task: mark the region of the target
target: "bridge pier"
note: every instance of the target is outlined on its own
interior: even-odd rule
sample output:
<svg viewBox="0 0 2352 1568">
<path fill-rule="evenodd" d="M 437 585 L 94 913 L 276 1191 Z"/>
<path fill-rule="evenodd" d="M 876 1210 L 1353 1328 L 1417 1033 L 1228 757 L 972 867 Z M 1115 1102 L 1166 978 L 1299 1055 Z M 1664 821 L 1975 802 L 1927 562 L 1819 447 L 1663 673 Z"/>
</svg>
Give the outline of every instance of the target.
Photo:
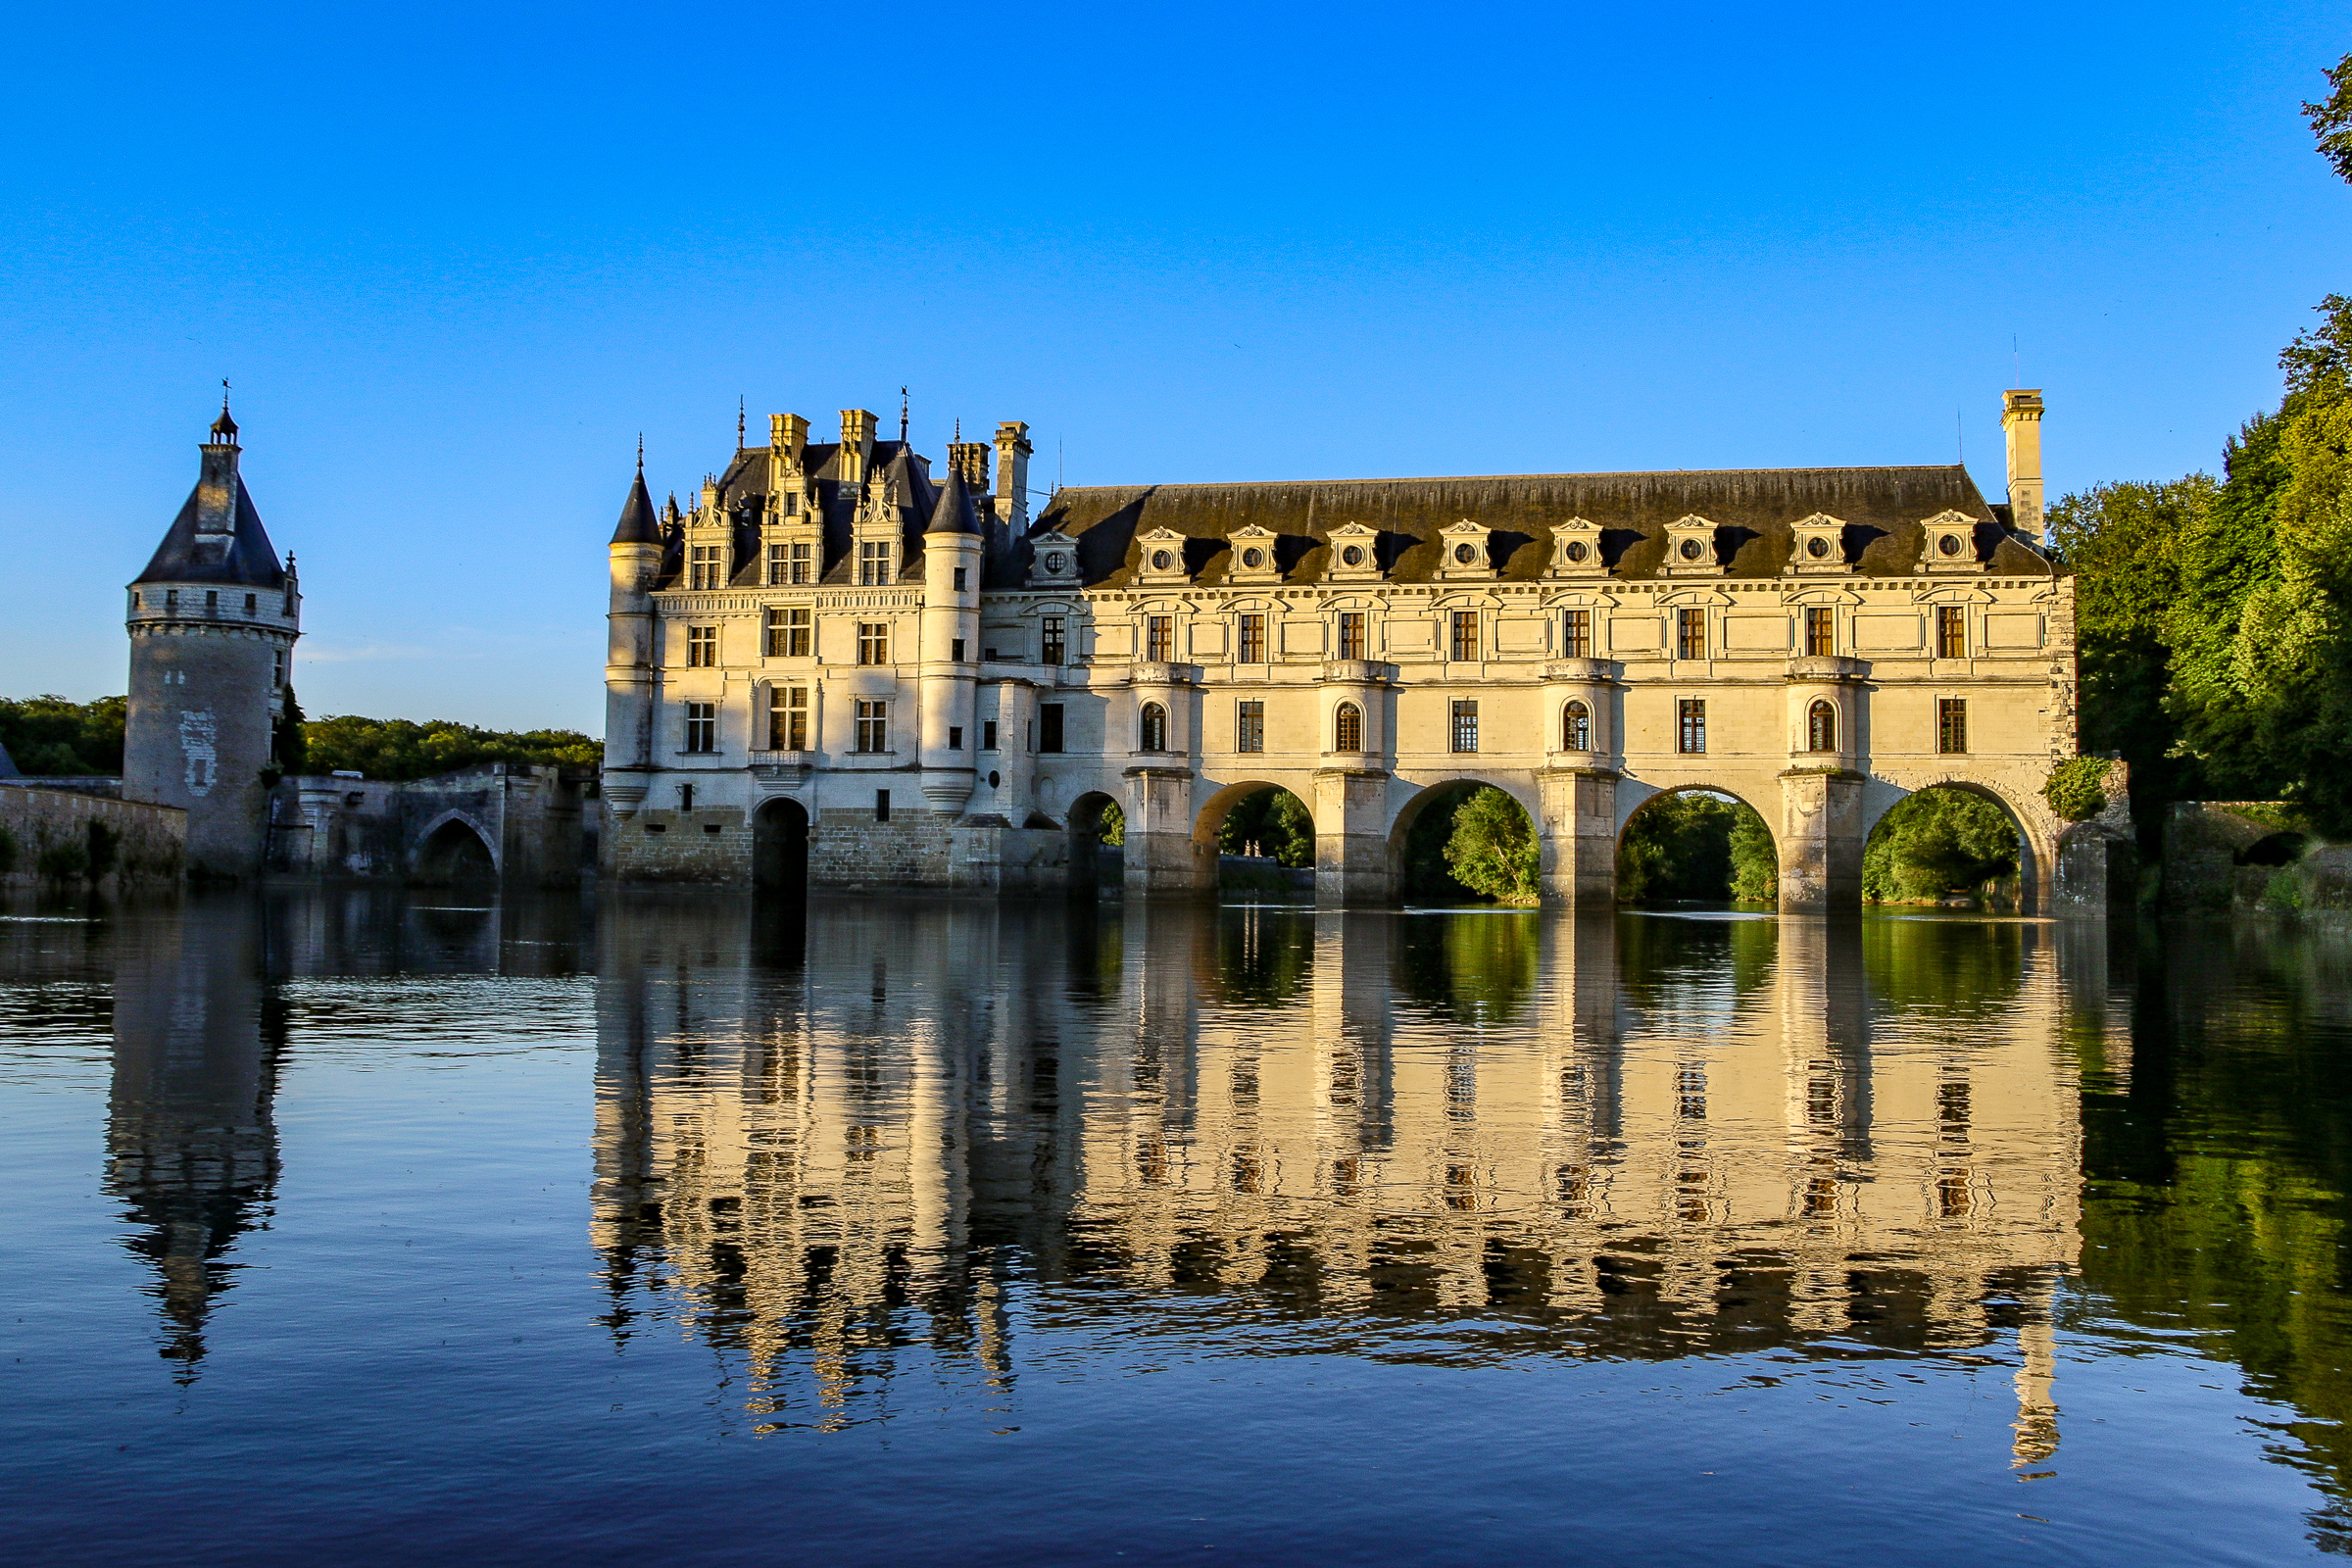
<svg viewBox="0 0 2352 1568">
<path fill-rule="evenodd" d="M 1578 910 L 1614 909 L 1616 900 L 1617 806 L 1618 773 L 1607 768 L 1563 766 L 1544 769 L 1537 776 L 1541 808 L 1537 824 L 1543 855 L 1541 874 L 1544 901 Z"/>
<path fill-rule="evenodd" d="M 1779 909 L 1786 913 L 1853 912 L 1861 906 L 1863 853 L 1867 839 L 1864 825 L 1863 775 L 1845 769 L 1796 768 L 1781 774 L 1783 800 L 1779 851 Z"/>
</svg>

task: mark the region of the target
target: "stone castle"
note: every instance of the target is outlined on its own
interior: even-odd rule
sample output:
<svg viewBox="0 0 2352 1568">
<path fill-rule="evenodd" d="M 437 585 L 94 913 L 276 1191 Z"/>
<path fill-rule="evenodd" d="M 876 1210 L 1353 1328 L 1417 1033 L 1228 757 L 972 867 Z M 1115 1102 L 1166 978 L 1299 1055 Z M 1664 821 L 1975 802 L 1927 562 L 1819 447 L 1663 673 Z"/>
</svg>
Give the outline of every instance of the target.
<svg viewBox="0 0 2352 1568">
<path fill-rule="evenodd" d="M 1718 790 L 1753 804 L 1775 831 L 1786 910 L 1857 906 L 1864 841 L 1879 817 L 1913 790 L 1953 785 L 1996 800 L 2022 828 L 2027 907 L 2101 906 L 2122 852 L 2116 819 L 2070 826 L 2039 795 L 2053 765 L 2077 753 L 2073 585 L 2042 549 L 2038 391 L 2006 393 L 2010 502 L 1989 505 L 1960 466 L 1082 487 L 1058 490 L 1031 519 L 1026 424 L 950 446 L 944 472 L 861 409 L 843 412 L 837 441 L 812 443 L 806 418 L 774 415 L 765 448 L 743 444 L 687 508 L 655 505 L 640 470 L 612 540 L 604 870 L 619 880 L 1013 890 L 1087 883 L 1107 810 L 1116 808 L 1125 890 L 1150 896 L 1214 889 L 1217 826 L 1235 802 L 1271 785 L 1292 791 L 1314 816 L 1318 898 L 1337 904 L 1394 899 L 1412 819 L 1443 789 L 1472 779 L 1509 791 L 1537 824 L 1546 898 L 1577 906 L 1613 902 L 1616 843 L 1633 811 L 1666 791 Z"/>
</svg>

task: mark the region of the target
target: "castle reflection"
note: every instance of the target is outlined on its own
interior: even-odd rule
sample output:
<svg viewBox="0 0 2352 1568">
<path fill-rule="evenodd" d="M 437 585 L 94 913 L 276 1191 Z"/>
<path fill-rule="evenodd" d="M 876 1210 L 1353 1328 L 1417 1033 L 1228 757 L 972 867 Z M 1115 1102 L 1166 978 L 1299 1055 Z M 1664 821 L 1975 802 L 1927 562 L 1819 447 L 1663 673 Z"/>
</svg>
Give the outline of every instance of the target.
<svg viewBox="0 0 2352 1568">
<path fill-rule="evenodd" d="M 600 918 L 595 1221 L 617 1336 L 664 1320 L 747 1357 L 759 1423 L 835 1425 L 867 1418 L 915 1360 L 1004 1383 L 1020 1361 L 1005 1302 L 1023 1285 L 1053 1286 L 1054 1311 L 1214 1346 L 1248 1330 L 1253 1347 L 1471 1359 L 1536 1353 L 1655 1358 L 1835 1341 L 1851 1352 L 1967 1353 L 2016 1335 L 2019 1462 L 2053 1451 L 2050 1295 L 2080 1245 L 2079 1070 L 2065 1044 L 2105 997 L 2067 994 L 2059 944 L 2083 938 L 2033 923 L 1551 916 L 870 901 L 828 905 L 806 927 L 706 901 L 608 906 Z"/>
</svg>

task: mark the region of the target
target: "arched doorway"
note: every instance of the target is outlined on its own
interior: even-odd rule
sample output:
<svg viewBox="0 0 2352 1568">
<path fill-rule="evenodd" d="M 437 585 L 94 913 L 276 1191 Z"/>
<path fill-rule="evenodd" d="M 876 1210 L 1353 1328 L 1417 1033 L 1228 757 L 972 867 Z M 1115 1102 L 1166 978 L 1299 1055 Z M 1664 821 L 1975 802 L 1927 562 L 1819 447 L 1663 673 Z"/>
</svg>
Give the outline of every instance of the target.
<svg viewBox="0 0 2352 1568">
<path fill-rule="evenodd" d="M 1685 902 L 1768 904 L 1778 902 L 1779 857 L 1770 828 L 1762 814 L 1733 792 L 1702 785 L 1664 791 L 1647 798 L 1631 812 L 1618 836 L 1616 879 L 1620 904 Z"/>
<path fill-rule="evenodd" d="M 1073 896 L 1091 898 L 1124 887 L 1125 813 L 1117 801 L 1106 793 L 1095 792 L 1081 796 L 1071 805 L 1067 819 L 1069 839 L 1069 888 Z"/>
<path fill-rule="evenodd" d="M 1963 783 L 1928 785 L 1901 798 L 1877 819 L 1864 844 L 1861 895 L 1866 903 L 1888 905 L 1938 905 L 2014 911 L 2031 906 L 2034 868 L 2031 841 L 2007 804 L 1988 791 Z"/>
<path fill-rule="evenodd" d="M 1293 791 L 1266 781 L 1246 781 L 1224 787 L 1210 796 L 1196 817 L 1193 839 L 1200 863 L 1218 866 L 1217 885 L 1262 892 L 1289 891 L 1297 880 L 1290 872 L 1311 872 L 1316 862 L 1316 828 L 1309 807 Z"/>
<path fill-rule="evenodd" d="M 495 855 L 477 829 L 463 819 L 453 815 L 440 823 L 419 843 L 415 858 L 414 880 L 434 885 L 493 882 L 498 876 Z"/>
<path fill-rule="evenodd" d="M 1473 777 L 1446 781 L 1422 790 L 1399 813 L 1390 832 L 1390 856 L 1399 893 L 1408 901 L 1447 903 L 1487 901 L 1532 905 L 1540 895 L 1542 844 L 1531 808 L 1515 791 Z"/>
<path fill-rule="evenodd" d="M 753 864 L 755 889 L 760 894 L 782 900 L 800 900 L 807 894 L 809 823 L 808 811 L 798 802 L 778 797 L 762 805 L 754 817 Z"/>
</svg>

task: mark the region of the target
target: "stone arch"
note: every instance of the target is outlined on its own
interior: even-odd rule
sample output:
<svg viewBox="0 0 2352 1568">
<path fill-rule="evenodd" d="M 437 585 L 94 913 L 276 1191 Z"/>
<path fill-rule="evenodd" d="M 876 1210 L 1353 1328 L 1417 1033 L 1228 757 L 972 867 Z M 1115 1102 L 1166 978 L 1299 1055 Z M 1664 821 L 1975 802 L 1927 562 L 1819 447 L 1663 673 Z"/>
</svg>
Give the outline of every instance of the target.
<svg viewBox="0 0 2352 1568">
<path fill-rule="evenodd" d="M 1429 782 L 1396 807 L 1389 820 L 1387 832 L 1387 868 L 1391 885 L 1401 895 L 1407 871 L 1407 844 L 1414 826 L 1429 807 L 1450 794 L 1458 793 L 1468 787 L 1490 786 L 1505 793 L 1525 811 L 1541 844 L 1546 839 L 1541 797 L 1529 783 L 1514 781 L 1497 773 L 1463 773 Z"/>
<path fill-rule="evenodd" d="M 1314 806 L 1311 793 L 1303 794 L 1292 785 L 1265 779 L 1250 779 L 1224 786 L 1208 797 L 1197 810 L 1193 832 L 1196 854 L 1205 858 L 1204 863 L 1214 865 L 1217 853 L 1218 834 L 1228 814 L 1242 801 L 1265 790 L 1281 790 L 1298 799 L 1312 820 Z"/>
<path fill-rule="evenodd" d="M 1111 795 L 1098 790 L 1080 794 L 1064 813 L 1069 841 L 1068 861 L 1069 888 L 1073 895 L 1095 897 L 1103 887 L 1118 888 L 1123 882 L 1124 852 L 1121 846 L 1105 846 L 1102 841 L 1105 808 L 1116 808 L 1124 818 L 1129 815 L 1126 806 Z"/>
<path fill-rule="evenodd" d="M 2019 836 L 2019 908 L 2022 913 L 2033 915 L 2048 913 L 2061 843 L 2067 834 L 2049 832 L 2041 818 L 2046 813 L 2031 809 L 1997 786 L 1981 779 L 1955 774 L 1899 784 L 1890 779 L 1873 776 L 1874 787 L 1866 796 L 1860 824 L 1861 840 L 1865 848 L 1887 813 L 1903 800 L 1933 789 L 1952 789 L 1989 801 L 2004 812 Z"/>
<path fill-rule="evenodd" d="M 470 814 L 454 808 L 442 811 L 416 837 L 410 857 L 414 880 L 430 883 L 495 880 L 501 870 L 495 839 Z"/>
<path fill-rule="evenodd" d="M 1650 789 L 1645 793 L 1620 788 L 1621 808 L 1610 850 L 1613 865 L 1636 817 L 1647 808 L 1676 796 L 1697 794 L 1725 797 L 1752 809 L 1762 821 L 1774 854 L 1776 876 L 1788 867 L 1788 853 L 1783 841 L 1785 828 L 1776 809 L 1760 804 L 1754 797 L 1758 792 L 1719 782 L 1702 780 L 1678 782 Z M 1630 806 L 1623 805 L 1629 794 L 1635 796 Z"/>
<path fill-rule="evenodd" d="M 753 861 L 755 889 L 761 894 L 790 899 L 805 898 L 808 883 L 810 814 L 800 802 L 779 796 L 762 804 L 753 817 Z"/>
</svg>

